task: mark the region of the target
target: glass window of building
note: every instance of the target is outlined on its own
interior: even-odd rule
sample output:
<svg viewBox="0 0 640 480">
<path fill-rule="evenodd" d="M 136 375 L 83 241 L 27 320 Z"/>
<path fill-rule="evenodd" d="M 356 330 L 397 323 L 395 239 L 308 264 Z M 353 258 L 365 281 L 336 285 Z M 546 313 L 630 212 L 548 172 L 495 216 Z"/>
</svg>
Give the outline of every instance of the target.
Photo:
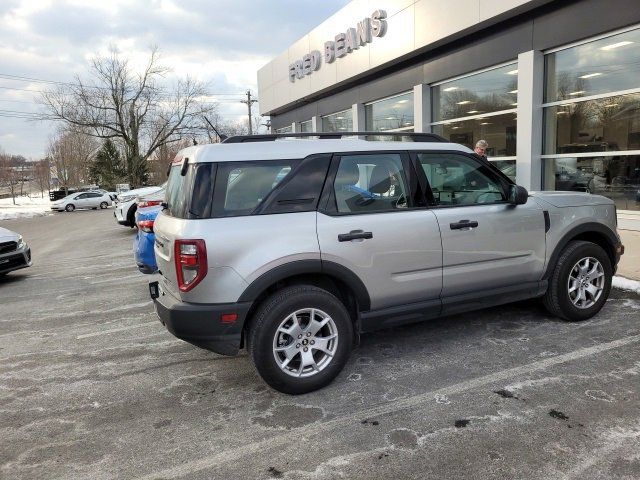
<svg viewBox="0 0 640 480">
<path fill-rule="evenodd" d="M 517 95 L 518 91 L 517 76 L 517 62 L 431 86 L 432 102 L 432 131 L 455 143 L 462 144 L 472 149 L 477 141 L 482 139 L 488 142 L 487 156 L 510 178 L 515 179 L 515 166 L 517 123 Z"/>
<path fill-rule="evenodd" d="M 572 99 L 616 91 L 622 91 L 637 88 L 640 75 L 640 28 L 555 52 L 545 56 L 546 79 L 545 86 L 545 101 L 550 102 L 568 99 Z"/>
<path fill-rule="evenodd" d="M 353 131 L 353 122 L 352 109 L 342 111 L 322 117 L 322 132 L 329 132 Z"/>
<path fill-rule="evenodd" d="M 640 210 L 640 28 L 547 54 L 545 58 L 546 85 L 544 111 L 544 188 L 550 190 L 564 190 L 583 191 L 601 194 L 613 199 L 620 210 Z"/>
<path fill-rule="evenodd" d="M 408 92 L 403 94 L 398 95 L 374 102 L 365 105 L 365 122 L 367 131 L 406 131 L 413 132 L 414 128 L 414 107 L 413 92 Z"/>
<path fill-rule="evenodd" d="M 312 122 L 313 121 L 309 120 L 300 123 L 300 132 L 303 133 L 309 133 L 313 131 L 312 128 Z"/>
<path fill-rule="evenodd" d="M 432 87 L 432 121 L 437 122 L 460 118 L 513 109 L 517 108 L 517 65 L 515 63 L 439 84 Z"/>
<path fill-rule="evenodd" d="M 279 134 L 292 133 L 293 131 L 292 126 L 290 125 L 285 127 L 284 127 L 277 129 L 276 128 L 276 133 Z"/>
</svg>

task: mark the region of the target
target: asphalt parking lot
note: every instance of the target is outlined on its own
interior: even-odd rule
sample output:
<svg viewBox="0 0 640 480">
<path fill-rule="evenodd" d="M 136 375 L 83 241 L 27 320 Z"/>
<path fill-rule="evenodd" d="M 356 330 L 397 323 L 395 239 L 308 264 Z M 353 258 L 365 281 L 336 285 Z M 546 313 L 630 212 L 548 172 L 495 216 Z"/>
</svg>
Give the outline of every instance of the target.
<svg viewBox="0 0 640 480">
<path fill-rule="evenodd" d="M 133 230 L 116 225 L 111 210 L 74 212 L 8 222 L 3 226 L 21 232 L 33 250 L 34 266 L 0 280 L 0 478 L 287 478 L 291 479 L 464 478 L 640 478 L 640 296 L 616 290 L 599 316 L 581 324 L 568 324 L 550 317 L 533 301 L 366 335 L 337 381 L 321 391 L 293 398 L 270 390 L 259 378 L 245 353 L 235 358 L 219 356 L 174 339 L 156 319 L 147 291 L 148 276 L 137 273 L 131 251 Z"/>
</svg>

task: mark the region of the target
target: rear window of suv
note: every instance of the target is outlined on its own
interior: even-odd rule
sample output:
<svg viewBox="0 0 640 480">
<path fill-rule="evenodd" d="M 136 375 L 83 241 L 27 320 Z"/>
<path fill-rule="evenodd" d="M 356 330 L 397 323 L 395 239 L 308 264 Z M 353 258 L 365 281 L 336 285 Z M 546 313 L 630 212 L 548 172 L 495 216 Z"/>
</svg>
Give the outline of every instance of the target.
<svg viewBox="0 0 640 480">
<path fill-rule="evenodd" d="M 203 163 L 191 163 L 186 167 L 185 176 L 181 175 L 182 165 L 172 166 L 168 182 L 166 199 L 168 215 L 180 218 L 194 219 L 228 217 L 260 214 L 287 213 L 314 210 L 317 205 L 329 162 L 330 156 L 318 156 L 300 160 L 274 160 L 238 162 Z"/>
</svg>

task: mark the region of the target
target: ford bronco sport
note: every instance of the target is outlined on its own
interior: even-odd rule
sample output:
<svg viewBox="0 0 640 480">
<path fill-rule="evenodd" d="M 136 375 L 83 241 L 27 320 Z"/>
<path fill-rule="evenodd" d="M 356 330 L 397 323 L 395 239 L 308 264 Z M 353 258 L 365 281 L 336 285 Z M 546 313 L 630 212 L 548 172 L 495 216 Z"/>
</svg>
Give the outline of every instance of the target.
<svg viewBox="0 0 640 480">
<path fill-rule="evenodd" d="M 155 253 L 162 280 L 149 285 L 160 322 L 175 336 L 200 347 L 229 356 L 246 346 L 260 375 L 273 388 L 292 395 L 309 392 L 327 385 L 340 373 L 361 333 L 436 317 L 540 296 L 551 314 L 573 322 L 593 317 L 604 306 L 623 247 L 616 231 L 616 212 L 613 202 L 605 197 L 577 192 L 528 192 L 465 147 L 431 134 L 403 134 L 402 141 L 369 141 L 362 131 L 356 139 L 316 133 L 314 139 L 284 140 L 278 135 L 232 138 L 221 144 L 190 147 L 181 151 L 173 162 L 168 179 L 165 208 L 155 220 Z"/>
</svg>

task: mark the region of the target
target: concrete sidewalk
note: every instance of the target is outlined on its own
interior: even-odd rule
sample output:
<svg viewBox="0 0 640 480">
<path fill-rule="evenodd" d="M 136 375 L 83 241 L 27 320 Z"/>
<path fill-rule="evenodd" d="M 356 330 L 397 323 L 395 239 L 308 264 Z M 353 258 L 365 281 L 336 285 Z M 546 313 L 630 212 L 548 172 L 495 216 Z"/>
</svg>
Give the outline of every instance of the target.
<svg viewBox="0 0 640 480">
<path fill-rule="evenodd" d="M 618 230 L 625 248 L 625 253 L 622 257 L 618 268 L 617 275 L 627 278 L 640 281 L 640 231 L 619 229 Z"/>
</svg>

